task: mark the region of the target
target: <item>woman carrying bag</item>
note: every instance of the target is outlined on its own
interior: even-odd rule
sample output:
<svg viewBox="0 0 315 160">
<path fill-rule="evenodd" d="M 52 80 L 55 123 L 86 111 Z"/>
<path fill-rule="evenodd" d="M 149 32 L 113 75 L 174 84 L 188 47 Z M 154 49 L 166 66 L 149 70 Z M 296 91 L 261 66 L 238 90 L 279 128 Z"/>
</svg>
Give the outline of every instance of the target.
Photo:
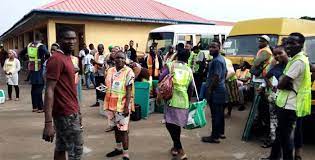
<svg viewBox="0 0 315 160">
<path fill-rule="evenodd" d="M 183 160 L 187 160 L 187 157 L 183 149 L 180 138 L 181 134 L 181 128 L 187 125 L 189 110 L 191 93 L 193 86 L 193 82 L 192 84 L 193 79 L 192 70 L 187 66 L 188 56 L 187 52 L 184 50 L 179 50 L 177 54 L 177 61 L 170 63 L 167 67 L 166 71 L 161 75 L 161 79 L 169 77 L 166 75 L 171 75 L 173 84 L 172 96 L 169 100 L 169 104 L 165 108 L 164 112 L 164 116 L 166 123 L 166 127 L 171 137 L 173 142 L 173 146 L 171 149 L 171 154 L 178 157 L 178 158 Z"/>
<path fill-rule="evenodd" d="M 14 86 L 16 94 L 16 99 L 14 100 L 18 101 L 19 99 L 19 94 L 18 77 L 18 73 L 20 70 L 20 62 L 16 57 L 16 52 L 13 50 L 9 50 L 8 58 L 5 61 L 3 69 L 5 73 L 7 79 L 8 91 L 8 96 L 7 100 L 12 100 L 12 86 Z"/>
</svg>

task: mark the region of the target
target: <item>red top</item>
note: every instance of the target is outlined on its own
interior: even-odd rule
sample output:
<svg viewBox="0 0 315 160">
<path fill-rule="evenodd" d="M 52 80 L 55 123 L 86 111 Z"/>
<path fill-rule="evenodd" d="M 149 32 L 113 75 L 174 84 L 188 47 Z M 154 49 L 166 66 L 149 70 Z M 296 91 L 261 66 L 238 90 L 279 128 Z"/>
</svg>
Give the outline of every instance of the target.
<svg viewBox="0 0 315 160">
<path fill-rule="evenodd" d="M 64 55 L 62 52 L 55 52 L 52 57 L 50 57 L 47 63 L 47 69 L 46 78 L 50 80 L 56 80 L 57 82 L 54 92 L 53 113 L 53 117 L 60 116 L 68 116 L 75 113 L 78 113 L 79 109 L 79 107 L 77 99 L 77 94 L 75 82 L 74 80 L 75 76 L 74 68 L 73 64 L 71 60 L 71 56 Z"/>
</svg>

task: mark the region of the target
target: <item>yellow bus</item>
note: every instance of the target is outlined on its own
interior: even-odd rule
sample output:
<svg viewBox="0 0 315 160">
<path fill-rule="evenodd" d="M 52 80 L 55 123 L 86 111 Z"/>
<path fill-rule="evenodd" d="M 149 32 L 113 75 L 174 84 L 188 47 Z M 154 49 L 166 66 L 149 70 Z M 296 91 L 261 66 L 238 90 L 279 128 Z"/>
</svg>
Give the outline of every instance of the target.
<svg viewBox="0 0 315 160">
<path fill-rule="evenodd" d="M 233 64 L 237 65 L 244 61 L 246 61 L 252 64 L 258 50 L 258 37 L 262 35 L 268 35 L 270 38 L 270 46 L 274 46 L 280 44 L 282 39 L 289 36 L 290 33 L 295 32 L 299 32 L 303 34 L 306 38 L 304 50 L 308 55 L 309 59 L 312 64 L 315 64 L 315 21 L 305 20 L 301 19 L 285 18 L 268 18 L 264 19 L 257 19 L 237 22 L 232 29 L 230 33 L 223 46 L 225 52 L 227 57 L 232 60 Z M 313 83 L 312 90 L 312 105 L 315 105 L 315 83 Z"/>
<path fill-rule="evenodd" d="M 311 62 L 315 64 L 315 21 L 306 20 L 289 18 L 267 18 L 263 19 L 257 19 L 237 22 L 232 29 L 223 47 L 224 50 L 227 56 L 232 60 L 233 64 L 240 64 L 240 62 L 245 61 L 249 62 L 251 64 L 258 50 L 258 37 L 262 35 L 268 35 L 270 38 L 270 46 L 274 46 L 281 43 L 281 41 L 284 37 L 288 37 L 289 34 L 293 32 L 299 32 L 303 34 L 306 38 L 305 46 L 304 48 L 309 57 Z"/>
</svg>

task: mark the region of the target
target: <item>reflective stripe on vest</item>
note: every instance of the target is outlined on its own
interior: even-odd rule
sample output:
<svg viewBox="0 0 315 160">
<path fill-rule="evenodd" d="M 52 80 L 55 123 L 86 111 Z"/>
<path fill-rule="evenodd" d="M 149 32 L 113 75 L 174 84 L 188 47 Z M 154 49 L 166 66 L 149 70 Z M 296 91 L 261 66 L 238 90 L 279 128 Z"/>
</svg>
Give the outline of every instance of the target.
<svg viewBox="0 0 315 160">
<path fill-rule="evenodd" d="M 263 51 L 265 51 L 269 54 L 270 58 L 266 60 L 264 66 L 263 65 L 263 70 L 262 75 L 263 77 L 266 76 L 266 75 L 270 68 L 270 66 L 272 59 L 272 52 L 269 47 L 268 45 L 267 47 L 260 49 L 257 54 L 257 58 Z"/>
<path fill-rule="evenodd" d="M 105 83 L 107 88 L 104 103 L 104 109 L 113 111 L 122 112 L 124 111 L 124 109 L 126 101 L 126 76 L 130 73 L 128 72 L 132 72 L 132 69 L 126 66 L 119 71 L 120 73 L 118 77 L 113 76 L 117 72 L 115 67 L 110 68 L 107 72 L 107 77 L 106 75 Z M 133 95 L 132 93 L 130 105 L 131 103 L 131 110 L 133 107 Z"/>
<path fill-rule="evenodd" d="M 36 46 L 34 43 L 30 43 L 27 48 L 27 51 L 29 59 L 29 63 L 33 63 L 34 65 L 34 69 L 30 68 L 28 69 L 35 71 L 39 71 L 40 67 L 39 66 L 40 64 L 38 63 L 42 60 L 40 59 L 38 59 L 38 50 L 39 46 L 43 45 L 41 43 L 37 43 Z"/>
<path fill-rule="evenodd" d="M 284 74 L 287 74 L 288 70 L 293 63 L 298 60 L 301 60 L 305 65 L 302 82 L 298 89 L 297 88 L 296 103 L 296 113 L 298 117 L 303 117 L 311 114 L 311 76 L 309 63 L 308 58 L 303 54 L 305 53 L 301 52 L 300 53 L 294 56 L 288 63 L 284 71 Z M 276 105 L 281 108 L 285 106 L 287 102 L 290 92 L 291 91 L 285 90 L 279 90 L 277 94 Z"/>
<path fill-rule="evenodd" d="M 148 54 L 147 61 L 148 71 L 150 75 L 150 76 L 154 76 L 155 77 L 159 76 L 159 72 L 160 72 L 159 68 L 156 68 L 156 66 L 153 72 L 153 65 L 157 66 L 154 64 L 153 63 L 153 57 L 152 59 L 151 54 Z M 158 57 L 159 56 L 155 55 L 155 63 L 159 63 Z"/>
</svg>

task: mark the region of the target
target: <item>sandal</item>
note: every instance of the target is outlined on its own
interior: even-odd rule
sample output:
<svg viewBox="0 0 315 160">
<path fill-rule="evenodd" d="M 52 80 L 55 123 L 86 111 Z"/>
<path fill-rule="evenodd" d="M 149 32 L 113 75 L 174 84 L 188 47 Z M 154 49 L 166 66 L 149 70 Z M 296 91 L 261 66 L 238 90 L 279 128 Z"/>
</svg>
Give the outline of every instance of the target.
<svg viewBox="0 0 315 160">
<path fill-rule="evenodd" d="M 173 156 L 177 156 L 178 154 L 177 148 L 176 150 L 174 147 L 170 150 L 170 152 L 172 155 Z"/>
<path fill-rule="evenodd" d="M 186 154 L 182 155 L 180 158 L 179 156 L 180 160 L 188 160 L 188 158 Z"/>
</svg>

